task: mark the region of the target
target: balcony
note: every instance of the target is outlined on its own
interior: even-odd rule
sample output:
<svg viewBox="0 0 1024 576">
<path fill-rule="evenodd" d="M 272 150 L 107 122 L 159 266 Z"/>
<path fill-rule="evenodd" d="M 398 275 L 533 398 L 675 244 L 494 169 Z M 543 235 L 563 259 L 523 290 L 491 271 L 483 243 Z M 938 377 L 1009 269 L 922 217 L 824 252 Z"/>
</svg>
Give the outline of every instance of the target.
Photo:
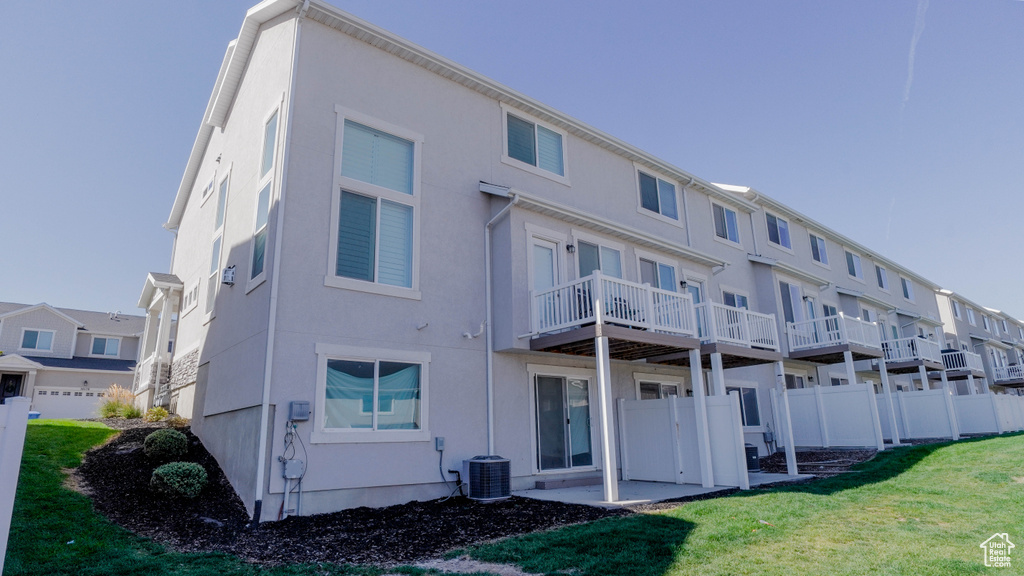
<svg viewBox="0 0 1024 576">
<path fill-rule="evenodd" d="M 942 370 L 944 366 L 939 344 L 933 341 L 917 337 L 907 337 L 899 339 L 887 340 L 881 343 L 885 356 L 886 370 L 895 374 L 917 372 L 920 366 L 934 370 Z"/>
<path fill-rule="evenodd" d="M 944 367 L 949 380 L 961 380 L 966 379 L 970 376 L 979 377 L 985 376 L 982 358 L 978 354 L 967 351 L 948 350 L 942 352 L 942 358 Z"/>
<path fill-rule="evenodd" d="M 603 334 L 609 338 L 610 358 L 633 360 L 690 350 L 699 347 L 697 321 L 691 296 L 611 277 L 596 272 L 591 275 L 544 290 L 531 292 L 531 349 L 564 354 L 594 356 L 594 338 Z M 598 325 L 598 312 L 602 321 Z"/>
<path fill-rule="evenodd" d="M 827 364 L 844 362 L 844 352 L 851 352 L 855 361 L 883 357 L 881 340 L 877 324 L 841 314 L 797 322 L 787 322 L 789 353 L 790 358 Z"/>
<path fill-rule="evenodd" d="M 993 368 L 994 384 L 1007 387 L 1020 387 L 1024 386 L 1024 365 L 1017 364 L 1009 366 L 998 366 Z"/>
<path fill-rule="evenodd" d="M 707 363 L 711 354 L 718 353 L 722 354 L 723 368 L 739 367 L 778 361 L 782 359 L 775 315 L 764 314 L 711 302 L 706 302 L 696 306 L 697 327 L 701 345 L 702 362 Z M 671 355 L 648 358 L 648 362 L 654 363 L 678 365 L 689 365 L 689 354 L 680 353 Z"/>
</svg>

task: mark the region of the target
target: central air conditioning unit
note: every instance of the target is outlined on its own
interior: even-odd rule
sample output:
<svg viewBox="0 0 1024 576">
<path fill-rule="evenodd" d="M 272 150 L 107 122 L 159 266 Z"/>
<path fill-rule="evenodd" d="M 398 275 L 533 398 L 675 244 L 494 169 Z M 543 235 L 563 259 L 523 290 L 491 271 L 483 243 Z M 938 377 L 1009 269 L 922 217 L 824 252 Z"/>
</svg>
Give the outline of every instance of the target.
<svg viewBox="0 0 1024 576">
<path fill-rule="evenodd" d="M 462 477 L 468 489 L 467 495 L 471 500 L 486 501 L 493 501 L 509 498 L 511 494 L 510 485 L 510 460 L 499 456 L 475 456 L 474 458 L 463 461 L 463 472 Z"/>
</svg>

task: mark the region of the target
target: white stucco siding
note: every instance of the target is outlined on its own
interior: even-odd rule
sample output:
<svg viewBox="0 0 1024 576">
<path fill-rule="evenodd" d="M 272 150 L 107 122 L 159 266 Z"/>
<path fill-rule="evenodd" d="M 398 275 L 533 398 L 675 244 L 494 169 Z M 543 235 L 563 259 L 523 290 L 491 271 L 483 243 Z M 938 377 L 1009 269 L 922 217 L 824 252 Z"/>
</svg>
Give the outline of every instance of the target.
<svg viewBox="0 0 1024 576">
<path fill-rule="evenodd" d="M 16 353 L 25 356 L 34 356 L 71 358 L 73 354 L 77 329 L 76 325 L 44 308 L 6 317 L 0 324 L 0 350 L 9 353 Z M 51 350 L 31 349 L 21 349 L 24 330 L 54 331 Z"/>
<path fill-rule="evenodd" d="M 75 348 L 74 356 L 83 357 L 93 356 L 92 351 L 93 341 L 95 337 L 104 338 L 112 338 L 119 339 L 118 352 L 117 356 L 102 356 L 105 358 L 127 360 L 137 360 L 138 356 L 139 338 L 128 336 L 113 336 L 101 333 L 96 333 L 85 331 L 79 331 L 77 341 Z"/>
</svg>

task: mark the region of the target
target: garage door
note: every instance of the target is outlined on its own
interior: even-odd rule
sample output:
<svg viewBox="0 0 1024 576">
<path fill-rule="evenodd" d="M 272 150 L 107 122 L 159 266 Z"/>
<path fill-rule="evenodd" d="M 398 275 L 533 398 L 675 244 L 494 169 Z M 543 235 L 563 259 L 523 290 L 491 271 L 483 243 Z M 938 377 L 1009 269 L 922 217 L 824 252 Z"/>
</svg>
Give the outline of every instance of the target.
<svg viewBox="0 0 1024 576">
<path fill-rule="evenodd" d="M 103 400 L 104 393 L 96 391 L 71 390 L 56 388 L 40 388 L 36 387 L 32 410 L 40 412 L 40 418 L 58 419 L 56 418 L 71 419 L 94 418 L 99 417 L 98 410 L 100 404 Z"/>
</svg>

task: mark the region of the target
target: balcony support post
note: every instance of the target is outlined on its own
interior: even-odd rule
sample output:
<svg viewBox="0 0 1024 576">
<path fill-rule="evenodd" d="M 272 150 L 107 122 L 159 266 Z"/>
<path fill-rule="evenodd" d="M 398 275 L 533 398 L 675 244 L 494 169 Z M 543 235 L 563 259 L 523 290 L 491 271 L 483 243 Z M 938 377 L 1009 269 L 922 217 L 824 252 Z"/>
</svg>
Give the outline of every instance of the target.
<svg viewBox="0 0 1024 576">
<path fill-rule="evenodd" d="M 973 374 L 968 373 L 968 387 L 970 395 L 974 395 L 978 394 L 977 388 Z"/>
<path fill-rule="evenodd" d="M 785 385 L 784 366 L 782 361 L 774 363 L 775 371 L 776 389 L 778 393 L 780 408 L 780 412 L 779 416 L 781 421 L 776 423 L 776 427 L 784 439 L 787 470 L 787 474 L 791 476 L 799 475 L 795 454 L 795 450 L 790 411 L 788 391 Z"/>
<path fill-rule="evenodd" d="M 850 384 L 856 384 L 856 375 L 852 353 L 851 351 L 847 350 L 843 352 L 844 358 L 844 365 L 845 365 L 848 382 Z"/>
<path fill-rule="evenodd" d="M 612 413 L 613 409 L 612 396 L 610 388 L 610 363 L 608 337 L 601 332 L 600 328 L 603 324 L 603 302 L 599 299 L 595 299 L 595 312 L 598 335 L 595 339 L 595 346 L 597 369 L 597 378 L 599 397 L 599 409 L 601 424 L 602 461 L 603 475 L 604 501 L 610 503 L 618 501 L 618 482 L 615 447 L 613 441 Z M 601 280 L 598 275 L 597 281 Z"/>
<path fill-rule="evenodd" d="M 710 488 L 714 486 L 714 478 L 712 464 L 704 384 L 700 350 L 692 348 L 689 352 L 690 368 L 690 376 L 694 400 L 698 447 L 698 454 L 700 462 L 701 482 L 703 487 Z"/>
<path fill-rule="evenodd" d="M 893 446 L 898 446 L 901 444 L 897 420 L 895 414 L 895 407 L 888 374 L 884 359 L 879 361 L 879 367 L 881 382 L 888 407 L 889 420 L 888 424 L 891 430 L 892 442 Z"/>
<path fill-rule="evenodd" d="M 919 375 L 921 379 L 922 383 L 922 390 L 930 390 L 931 388 L 930 384 L 928 379 L 927 370 L 924 365 L 919 365 Z"/>
<path fill-rule="evenodd" d="M 726 390 L 724 378 L 724 371 L 722 357 L 721 353 L 716 352 L 711 354 L 713 393 L 714 396 L 726 396 Z"/>
</svg>

